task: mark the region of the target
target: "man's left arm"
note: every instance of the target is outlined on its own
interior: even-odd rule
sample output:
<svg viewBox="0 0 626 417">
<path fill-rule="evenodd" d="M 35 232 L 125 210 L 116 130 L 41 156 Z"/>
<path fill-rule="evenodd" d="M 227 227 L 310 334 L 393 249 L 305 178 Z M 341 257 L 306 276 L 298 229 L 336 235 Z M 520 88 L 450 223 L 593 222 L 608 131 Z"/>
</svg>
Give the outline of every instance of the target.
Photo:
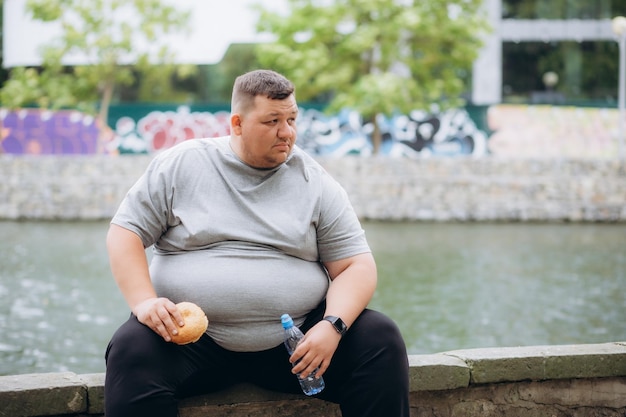
<svg viewBox="0 0 626 417">
<path fill-rule="evenodd" d="M 368 304 L 374 293 L 377 283 L 377 271 L 375 261 L 371 253 L 364 253 L 337 261 L 325 262 L 324 265 L 329 274 L 331 281 L 327 294 L 325 316 L 332 316 L 339 317 L 346 325 L 348 329 Z M 295 373 L 300 373 L 304 378 L 319 366 L 317 374 L 321 376 L 326 370 L 339 343 L 341 336 L 329 321 L 322 320 L 307 332 L 303 341 L 298 347 L 291 358 L 292 362 L 301 361 L 291 370 Z"/>
</svg>

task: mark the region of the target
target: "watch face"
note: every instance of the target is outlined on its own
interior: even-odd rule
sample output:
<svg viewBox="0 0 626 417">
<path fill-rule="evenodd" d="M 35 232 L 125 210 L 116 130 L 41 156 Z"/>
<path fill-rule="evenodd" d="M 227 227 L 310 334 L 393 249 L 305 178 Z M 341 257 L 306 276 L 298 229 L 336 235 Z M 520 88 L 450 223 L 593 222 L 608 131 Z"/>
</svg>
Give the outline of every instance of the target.
<svg viewBox="0 0 626 417">
<path fill-rule="evenodd" d="M 347 327 L 343 321 L 339 318 L 334 316 L 328 316 L 323 318 L 333 324 L 334 328 L 335 327 L 336 331 L 342 335 L 347 331 Z"/>
<path fill-rule="evenodd" d="M 339 318 L 338 317 L 335 323 L 335 326 L 339 333 L 343 335 L 347 330 L 347 328 L 344 322 Z"/>
</svg>

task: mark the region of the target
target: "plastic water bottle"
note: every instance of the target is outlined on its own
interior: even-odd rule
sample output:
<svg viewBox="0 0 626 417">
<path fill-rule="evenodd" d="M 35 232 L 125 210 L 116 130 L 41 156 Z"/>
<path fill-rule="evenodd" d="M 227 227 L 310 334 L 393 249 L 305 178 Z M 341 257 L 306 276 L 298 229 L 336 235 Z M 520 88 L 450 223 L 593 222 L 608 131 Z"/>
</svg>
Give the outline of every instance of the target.
<svg viewBox="0 0 626 417">
<path fill-rule="evenodd" d="M 284 343 L 289 354 L 291 355 L 300 341 L 305 336 L 298 327 L 294 325 L 293 321 L 289 314 L 283 314 L 281 317 L 281 321 L 284 331 Z M 302 389 L 304 393 L 309 396 L 314 395 L 320 392 L 325 388 L 325 384 L 323 378 L 315 378 L 317 369 L 305 378 L 301 378 L 299 374 L 297 376 Z"/>
</svg>

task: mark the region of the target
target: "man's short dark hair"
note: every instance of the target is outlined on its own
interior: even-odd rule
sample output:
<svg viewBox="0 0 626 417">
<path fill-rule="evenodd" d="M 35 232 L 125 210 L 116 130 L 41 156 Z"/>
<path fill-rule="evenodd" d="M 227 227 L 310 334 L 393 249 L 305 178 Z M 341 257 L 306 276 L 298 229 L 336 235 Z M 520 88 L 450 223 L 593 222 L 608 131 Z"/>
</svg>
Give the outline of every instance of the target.
<svg viewBox="0 0 626 417">
<path fill-rule="evenodd" d="M 256 70 L 245 73 L 236 78 L 233 89 L 231 105 L 232 112 L 246 112 L 252 105 L 256 96 L 261 95 L 270 99 L 281 100 L 285 99 L 295 93 L 295 87 L 293 83 L 281 74 L 271 70 Z"/>
</svg>

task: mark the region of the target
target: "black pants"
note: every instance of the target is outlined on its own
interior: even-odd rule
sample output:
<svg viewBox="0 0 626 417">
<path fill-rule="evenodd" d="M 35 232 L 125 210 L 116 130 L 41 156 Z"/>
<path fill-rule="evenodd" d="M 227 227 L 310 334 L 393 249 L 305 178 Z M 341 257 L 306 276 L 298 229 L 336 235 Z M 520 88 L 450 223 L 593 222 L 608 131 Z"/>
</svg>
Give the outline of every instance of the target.
<svg viewBox="0 0 626 417">
<path fill-rule="evenodd" d="M 296 377 L 292 374 L 287 351 L 282 344 L 272 349 L 259 352 L 234 352 L 223 349 L 205 335 L 196 343 L 181 346 L 167 342 L 132 316 L 115 333 L 106 351 L 105 412 L 106 417 L 174 417 L 178 415 L 178 399 L 218 390 L 239 382 L 249 382 L 274 391 L 303 394 Z M 344 417 L 409 417 L 408 388 L 408 360 L 404 342 L 396 325 L 381 313 L 366 309 L 343 337 L 324 376 L 326 387 L 317 397 L 339 404 Z M 322 304 L 307 319 L 301 328 L 305 332 L 321 319 L 324 309 Z"/>
</svg>

